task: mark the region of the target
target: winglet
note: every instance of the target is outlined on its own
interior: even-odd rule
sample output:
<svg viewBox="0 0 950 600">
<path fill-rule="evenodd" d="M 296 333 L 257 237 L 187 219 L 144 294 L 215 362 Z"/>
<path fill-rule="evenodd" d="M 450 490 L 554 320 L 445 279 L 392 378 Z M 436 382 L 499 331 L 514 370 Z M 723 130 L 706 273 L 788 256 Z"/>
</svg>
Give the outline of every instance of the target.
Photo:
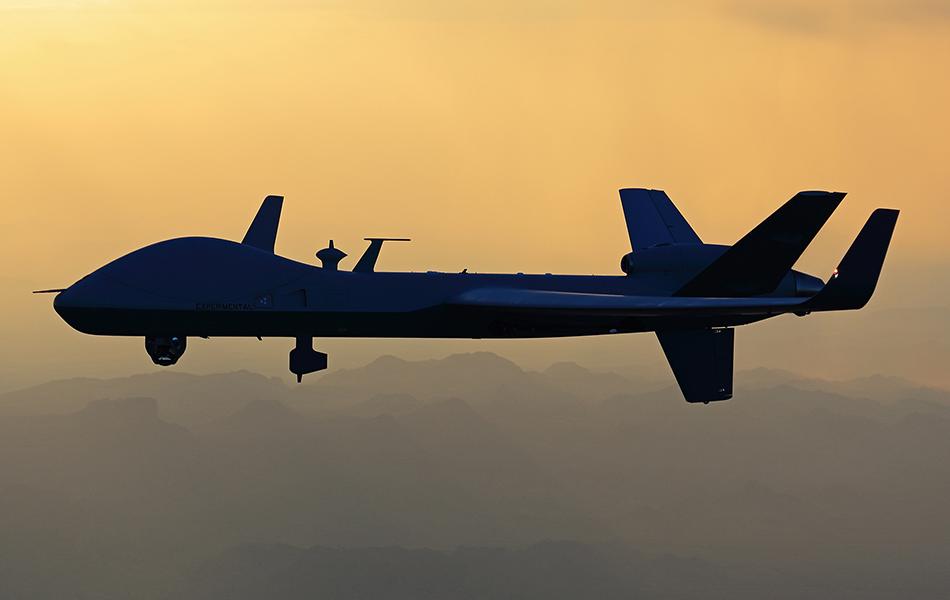
<svg viewBox="0 0 950 600">
<path fill-rule="evenodd" d="M 283 199 L 283 196 L 270 195 L 265 198 L 244 237 L 242 243 L 265 251 L 273 253 L 276 239 Z"/>
<path fill-rule="evenodd" d="M 897 220 L 899 214 L 899 210 L 879 208 L 874 211 L 858 235 L 829 281 L 821 291 L 804 304 L 803 308 L 812 311 L 852 310 L 861 308 L 867 304 L 874 292 Z"/>
</svg>

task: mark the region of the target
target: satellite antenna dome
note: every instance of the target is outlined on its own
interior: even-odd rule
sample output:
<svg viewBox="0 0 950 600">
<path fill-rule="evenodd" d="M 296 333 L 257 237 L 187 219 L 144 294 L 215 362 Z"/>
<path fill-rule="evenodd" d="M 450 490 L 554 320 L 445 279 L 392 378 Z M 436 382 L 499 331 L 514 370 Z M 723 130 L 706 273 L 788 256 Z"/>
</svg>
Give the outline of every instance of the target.
<svg viewBox="0 0 950 600">
<path fill-rule="evenodd" d="M 322 249 L 316 253 L 316 257 L 320 260 L 324 269 L 336 271 L 341 260 L 347 256 L 347 254 L 339 249 L 335 248 L 333 240 L 330 240 L 327 248 Z"/>
</svg>

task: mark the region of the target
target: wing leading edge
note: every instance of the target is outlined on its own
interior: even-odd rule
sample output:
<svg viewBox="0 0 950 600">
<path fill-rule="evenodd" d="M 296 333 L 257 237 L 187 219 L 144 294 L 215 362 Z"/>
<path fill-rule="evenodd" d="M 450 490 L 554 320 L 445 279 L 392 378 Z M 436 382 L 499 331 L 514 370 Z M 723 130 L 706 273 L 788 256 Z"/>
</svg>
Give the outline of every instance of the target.
<svg viewBox="0 0 950 600">
<path fill-rule="evenodd" d="M 503 288 L 477 288 L 463 293 L 451 299 L 448 303 L 452 305 L 514 310 L 567 311 L 574 313 L 591 313 L 622 316 L 676 316 L 697 313 L 711 314 L 770 315 L 793 312 L 804 303 L 807 299 L 788 297 L 745 298 L 719 298 L 617 295 Z"/>
<path fill-rule="evenodd" d="M 839 192 L 805 191 L 797 194 L 737 242 L 677 292 L 677 296 L 749 296 L 769 293 L 774 291 L 846 195 Z"/>
</svg>

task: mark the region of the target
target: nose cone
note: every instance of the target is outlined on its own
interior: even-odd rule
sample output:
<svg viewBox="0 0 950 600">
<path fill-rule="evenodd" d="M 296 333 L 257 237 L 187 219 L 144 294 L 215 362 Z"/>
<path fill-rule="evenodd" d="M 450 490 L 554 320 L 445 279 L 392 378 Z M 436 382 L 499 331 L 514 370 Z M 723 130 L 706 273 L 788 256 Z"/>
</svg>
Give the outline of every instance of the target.
<svg viewBox="0 0 950 600">
<path fill-rule="evenodd" d="M 62 317 L 64 317 L 64 311 L 67 312 L 78 305 L 76 298 L 77 294 L 74 290 L 75 285 L 58 293 L 54 298 L 53 305 L 54 310 Z"/>
<path fill-rule="evenodd" d="M 89 332 L 87 321 L 89 316 L 99 303 L 97 302 L 94 283 L 90 280 L 94 279 L 94 274 L 79 281 L 57 295 L 53 302 L 53 308 L 62 319 L 75 329 L 85 332 Z"/>
<path fill-rule="evenodd" d="M 96 307 L 102 305 L 100 289 L 103 280 L 98 271 L 88 275 L 58 294 L 54 299 L 54 309 L 61 314 L 63 310 L 67 311 L 75 309 Z"/>
<path fill-rule="evenodd" d="M 53 302 L 53 308 L 68 325 L 81 332 L 91 334 L 110 334 L 119 321 L 121 311 L 117 310 L 128 304 L 123 296 L 121 288 L 116 285 L 109 276 L 100 269 L 83 278 L 56 296 Z"/>
</svg>

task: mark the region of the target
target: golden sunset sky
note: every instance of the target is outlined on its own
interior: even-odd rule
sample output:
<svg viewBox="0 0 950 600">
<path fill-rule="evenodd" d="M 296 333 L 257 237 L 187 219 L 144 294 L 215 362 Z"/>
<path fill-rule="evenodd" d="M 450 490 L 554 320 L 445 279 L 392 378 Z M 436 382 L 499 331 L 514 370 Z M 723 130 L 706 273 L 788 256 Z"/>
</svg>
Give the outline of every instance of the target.
<svg viewBox="0 0 950 600">
<path fill-rule="evenodd" d="M 356 260 L 368 235 L 412 236 L 414 243 L 385 248 L 380 264 L 385 269 L 613 273 L 628 247 L 616 190 L 621 187 L 665 188 L 705 242 L 732 243 L 800 189 L 847 190 L 847 199 L 798 266 L 825 278 L 875 206 L 903 209 L 880 291 L 869 309 L 941 309 L 930 330 L 937 341 L 950 332 L 946 316 L 950 246 L 950 2 L 927 0 L 809 0 L 670 2 L 360 0 L 229 2 L 222 0 L 0 0 L 0 188 L 3 197 L 0 284 L 0 390 L 54 377 L 151 371 L 140 340 L 93 339 L 71 331 L 32 288 L 63 287 L 113 258 L 159 239 L 196 234 L 239 239 L 265 194 L 286 195 L 278 253 L 307 263 L 331 237 Z M 180 366 L 197 371 L 245 368 L 282 374 L 289 345 L 226 340 L 192 347 Z M 421 355 L 498 348 L 487 344 L 358 341 L 330 343 L 344 365 L 387 352 Z M 540 365 L 579 356 L 551 354 L 550 348 L 572 349 L 598 361 L 595 341 L 581 346 L 535 341 L 505 348 Z M 752 356 L 740 354 L 739 366 L 757 366 Z M 633 338 L 603 346 L 613 353 Z M 930 339 L 919 339 L 908 346 L 927 349 Z"/>
</svg>

